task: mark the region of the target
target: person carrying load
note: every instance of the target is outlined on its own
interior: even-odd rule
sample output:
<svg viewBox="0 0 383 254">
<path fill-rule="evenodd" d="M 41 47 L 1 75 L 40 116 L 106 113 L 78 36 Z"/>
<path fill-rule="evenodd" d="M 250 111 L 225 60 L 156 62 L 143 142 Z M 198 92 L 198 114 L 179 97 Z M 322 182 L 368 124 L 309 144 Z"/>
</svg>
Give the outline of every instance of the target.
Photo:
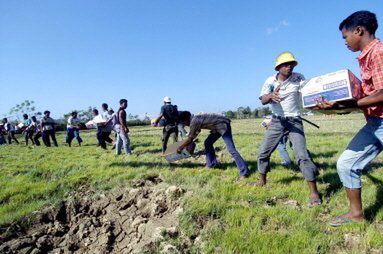
<svg viewBox="0 0 383 254">
<path fill-rule="evenodd" d="M 172 105 L 171 102 L 171 98 L 167 96 L 163 99 L 164 104 L 161 108 L 161 111 L 157 118 L 153 121 L 153 125 L 156 126 L 163 117 L 165 120 L 165 122 L 163 130 L 162 141 L 162 154 L 164 154 L 166 150 L 168 141 L 171 136 L 172 138 L 174 143 L 177 142 L 178 138 L 178 130 L 179 114 L 178 110 L 177 105 Z"/>
</svg>

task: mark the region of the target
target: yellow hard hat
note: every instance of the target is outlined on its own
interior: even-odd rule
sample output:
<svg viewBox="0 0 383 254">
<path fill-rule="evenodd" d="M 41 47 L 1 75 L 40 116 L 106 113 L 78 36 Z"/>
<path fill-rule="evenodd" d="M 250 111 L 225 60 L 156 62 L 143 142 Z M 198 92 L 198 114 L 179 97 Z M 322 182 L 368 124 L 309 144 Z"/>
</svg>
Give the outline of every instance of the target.
<svg viewBox="0 0 383 254">
<path fill-rule="evenodd" d="M 295 67 L 298 63 L 294 57 L 294 55 L 290 52 L 287 51 L 287 52 L 280 53 L 276 59 L 275 66 L 275 70 L 278 70 L 278 66 L 284 63 L 293 62 L 295 62 Z"/>
</svg>

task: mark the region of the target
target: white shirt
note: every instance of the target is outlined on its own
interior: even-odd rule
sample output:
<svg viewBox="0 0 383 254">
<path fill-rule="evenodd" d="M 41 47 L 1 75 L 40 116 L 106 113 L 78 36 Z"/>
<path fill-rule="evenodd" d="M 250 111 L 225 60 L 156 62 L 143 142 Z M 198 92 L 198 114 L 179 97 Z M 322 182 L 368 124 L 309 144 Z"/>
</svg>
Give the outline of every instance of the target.
<svg viewBox="0 0 383 254">
<path fill-rule="evenodd" d="M 37 134 L 37 132 L 41 131 L 40 124 L 40 122 L 38 121 L 34 122 L 32 121 L 28 128 L 34 130 Z"/>
<path fill-rule="evenodd" d="M 79 128 L 80 120 L 77 118 L 73 118 L 73 116 L 72 116 L 68 118 L 67 127 L 68 128 Z"/>
<path fill-rule="evenodd" d="M 270 101 L 270 105 L 273 115 L 285 117 L 293 117 L 300 116 L 302 107 L 300 92 L 302 88 L 305 84 L 304 80 L 306 80 L 302 74 L 293 72 L 289 78 L 283 82 L 277 81 L 277 75 L 274 75 L 266 79 L 261 91 L 261 97 L 272 92 L 280 85 L 279 95 L 282 101 L 278 102 Z"/>
<path fill-rule="evenodd" d="M 9 132 L 14 131 L 14 128 L 12 124 L 7 122 L 4 127 L 5 127 L 6 131 Z"/>
<path fill-rule="evenodd" d="M 108 111 L 105 111 L 101 113 L 102 118 L 106 121 L 109 121 L 107 120 L 111 119 L 112 115 L 109 114 Z"/>
</svg>

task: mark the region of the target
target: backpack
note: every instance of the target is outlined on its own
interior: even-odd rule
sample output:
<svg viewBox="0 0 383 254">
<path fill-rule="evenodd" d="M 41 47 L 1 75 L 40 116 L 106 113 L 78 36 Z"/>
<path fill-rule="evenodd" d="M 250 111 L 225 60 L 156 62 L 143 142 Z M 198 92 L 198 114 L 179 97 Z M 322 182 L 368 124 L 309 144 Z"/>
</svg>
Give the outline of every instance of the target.
<svg viewBox="0 0 383 254">
<path fill-rule="evenodd" d="M 178 123 L 178 121 L 179 115 L 177 105 L 171 105 L 169 104 L 164 106 L 164 111 L 163 115 L 168 125 L 169 124 Z"/>
</svg>

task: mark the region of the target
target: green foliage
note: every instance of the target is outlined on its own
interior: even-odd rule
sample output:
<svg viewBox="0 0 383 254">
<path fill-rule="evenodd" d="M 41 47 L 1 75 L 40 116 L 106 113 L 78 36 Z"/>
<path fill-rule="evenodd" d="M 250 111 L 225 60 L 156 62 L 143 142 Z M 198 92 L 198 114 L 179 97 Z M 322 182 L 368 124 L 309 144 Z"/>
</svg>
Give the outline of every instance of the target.
<svg viewBox="0 0 383 254">
<path fill-rule="evenodd" d="M 94 107 L 90 106 L 86 109 L 82 110 L 73 110 L 63 115 L 63 120 L 66 122 L 67 119 L 71 116 L 72 112 L 76 111 L 78 114 L 78 119 L 85 123 L 93 119 L 93 111 Z"/>
<path fill-rule="evenodd" d="M 30 116 L 36 115 L 37 116 L 41 116 L 42 114 L 41 112 L 37 112 L 35 106 L 34 107 L 35 102 L 31 100 L 26 100 L 16 105 L 10 109 L 9 114 L 10 116 L 15 115 L 18 120 L 22 119 L 22 115 L 24 114 L 28 114 Z"/>
<path fill-rule="evenodd" d="M 179 219 L 183 231 L 189 236 L 194 237 L 200 234 L 204 243 L 204 253 L 373 253 L 381 253 L 383 249 L 382 227 L 383 209 L 383 175 L 382 160 L 379 156 L 370 167 L 372 171 L 362 177 L 364 207 L 368 221 L 364 223 L 347 225 L 341 228 L 332 228 L 327 224 L 331 218 L 347 211 L 348 204 L 336 171 L 336 163 L 337 159 L 348 143 L 365 121 L 362 114 L 343 116 L 313 116 L 308 118 L 322 127 L 318 130 L 314 127 L 305 124 L 308 147 L 320 171 L 318 187 L 323 196 L 324 203 L 321 207 L 307 208 L 309 190 L 301 173 L 281 166 L 278 154 L 274 153 L 271 158 L 272 170 L 269 175 L 269 184 L 264 187 L 249 185 L 257 181 L 256 164 L 257 153 L 265 131 L 260 125 L 261 119 L 234 120 L 232 126 L 236 147 L 254 173 L 245 182 L 237 183 L 238 171 L 222 140 L 218 140 L 215 146 L 221 148 L 217 154 L 221 167 L 213 169 L 205 169 L 203 157 L 170 164 L 161 156 L 160 139 L 162 129 L 148 126 L 129 128 L 134 151 L 132 156 L 115 156 L 113 150 L 104 151 L 96 147 L 97 142 L 93 131 L 81 132 L 84 142 L 82 147 L 67 147 L 63 144 L 64 133 L 58 134 L 59 148 L 27 147 L 22 145 L 0 146 L 0 225 L 4 226 L 27 215 L 46 204 L 58 202 L 68 190 L 75 190 L 82 185 L 103 189 L 111 189 L 128 185 L 130 180 L 150 174 L 157 174 L 167 183 L 183 187 L 187 190 L 183 204 L 183 212 Z M 203 149 L 203 141 L 209 131 L 202 131 L 196 150 Z M 348 241 L 350 235 L 357 240 Z"/>
<path fill-rule="evenodd" d="M 266 115 L 270 115 L 271 113 L 269 107 L 262 107 L 256 108 L 252 111 L 250 107 L 248 106 L 246 107 L 240 107 L 235 111 L 230 110 L 228 111 L 222 112 L 223 114 L 224 115 L 230 119 L 242 119 L 257 118 L 261 118 Z"/>
</svg>

